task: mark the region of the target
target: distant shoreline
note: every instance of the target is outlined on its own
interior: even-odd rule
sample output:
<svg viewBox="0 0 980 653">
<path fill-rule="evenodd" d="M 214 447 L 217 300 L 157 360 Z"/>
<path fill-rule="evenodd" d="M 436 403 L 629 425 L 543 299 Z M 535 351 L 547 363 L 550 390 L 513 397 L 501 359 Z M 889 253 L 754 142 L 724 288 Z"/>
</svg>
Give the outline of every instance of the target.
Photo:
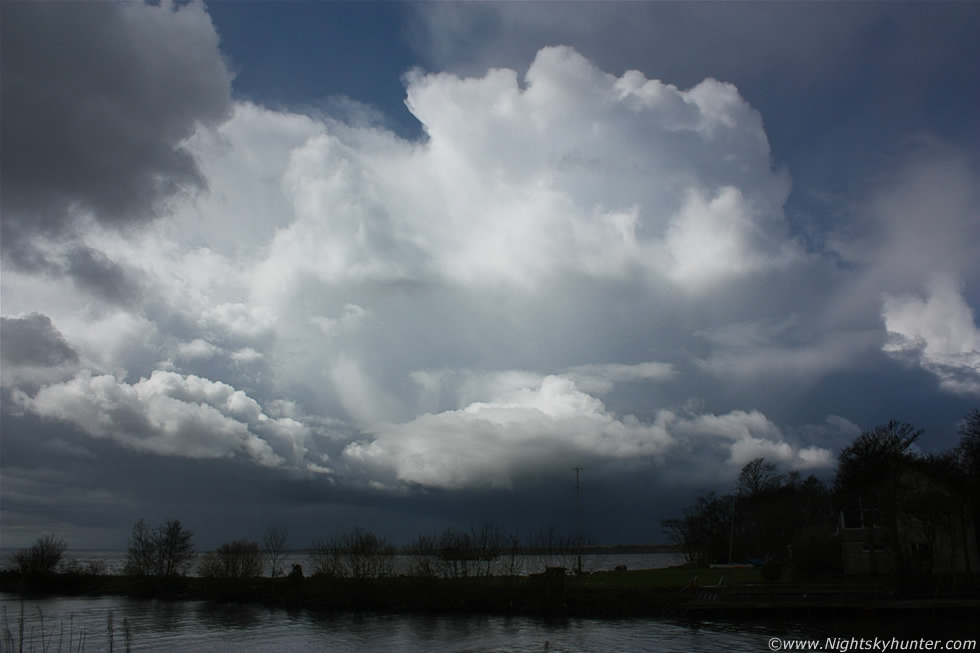
<svg viewBox="0 0 980 653">
<path fill-rule="evenodd" d="M 681 554 L 685 551 L 682 546 L 673 544 L 610 544 L 606 545 L 583 545 L 582 554 L 639 554 L 672 553 Z M 127 549 L 91 548 L 84 549 L 72 548 L 64 557 L 71 558 L 80 554 L 90 554 L 97 553 L 126 555 Z M 547 549 L 539 547 L 522 547 L 516 549 L 517 555 L 546 555 L 550 553 Z M 0 558 L 5 559 L 11 554 L 24 549 L 24 547 L 0 547 Z M 283 555 L 299 555 L 312 551 L 306 547 L 286 550 Z M 397 555 L 411 555 L 411 546 L 404 546 L 395 548 Z M 206 553 L 211 550 L 202 550 L 201 553 Z"/>
<path fill-rule="evenodd" d="M 842 579 L 797 583 L 787 581 L 763 582 L 757 569 L 701 569 L 674 567 L 654 570 L 610 571 L 576 575 L 556 570 L 529 576 L 500 576 L 456 578 L 398 576 L 359 579 L 334 577 L 218 579 L 179 577 L 169 579 L 139 578 L 111 575 L 55 574 L 41 578 L 23 578 L 11 571 L 0 572 L 0 591 L 27 597 L 54 596 L 120 596 L 172 600 L 196 600 L 337 612 L 341 611 L 399 613 L 495 614 L 611 618 L 651 617 L 706 618 L 722 617 L 847 619 L 857 615 L 894 619 L 914 617 L 971 615 L 980 610 L 980 595 L 930 598 L 898 595 L 877 581 L 866 579 Z"/>
</svg>

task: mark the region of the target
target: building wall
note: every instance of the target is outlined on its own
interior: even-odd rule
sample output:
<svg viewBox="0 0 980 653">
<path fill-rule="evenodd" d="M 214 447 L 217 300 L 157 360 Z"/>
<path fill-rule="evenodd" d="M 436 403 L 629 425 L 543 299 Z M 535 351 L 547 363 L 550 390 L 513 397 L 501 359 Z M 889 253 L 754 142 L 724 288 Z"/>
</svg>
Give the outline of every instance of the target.
<svg viewBox="0 0 980 653">
<path fill-rule="evenodd" d="M 845 574 L 872 574 L 872 555 L 869 528 L 849 528 L 839 530 L 838 536 L 841 542 L 842 565 Z M 878 573 L 890 573 L 894 571 L 894 561 L 892 552 L 882 545 L 884 535 L 879 528 L 876 536 L 877 544 L 873 556 L 875 565 Z"/>
<path fill-rule="evenodd" d="M 953 519 L 937 528 L 932 538 L 920 520 L 905 514 L 899 521 L 899 538 L 903 553 L 910 568 L 940 574 L 970 572 L 975 573 L 980 572 L 980 561 L 971 515 L 966 515 L 966 550 L 964 551 L 963 522 L 958 519 Z M 842 567 L 845 574 L 868 574 L 872 572 L 871 536 L 869 528 L 845 528 L 841 526 L 837 535 L 841 544 Z M 895 571 L 894 553 L 889 545 L 881 545 L 885 540 L 885 534 L 879 528 L 876 533 L 876 546 L 874 560 L 878 573 L 890 573 Z"/>
</svg>

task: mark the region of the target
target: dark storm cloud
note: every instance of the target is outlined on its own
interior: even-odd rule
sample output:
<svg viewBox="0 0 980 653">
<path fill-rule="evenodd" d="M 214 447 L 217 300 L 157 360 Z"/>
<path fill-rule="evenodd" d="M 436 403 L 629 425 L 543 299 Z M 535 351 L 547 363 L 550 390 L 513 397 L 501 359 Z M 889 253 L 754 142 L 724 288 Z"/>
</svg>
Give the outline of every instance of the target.
<svg viewBox="0 0 980 653">
<path fill-rule="evenodd" d="M 38 529 L 53 529 L 74 548 L 124 548 L 133 523 L 142 518 L 153 524 L 176 517 L 194 532 L 198 550 L 210 549 L 234 536 L 260 540 L 267 525 L 287 526 L 291 548 L 307 548 L 315 538 L 323 538 L 361 526 L 390 537 L 396 544 L 407 544 L 420 534 L 437 534 L 448 526 L 465 529 L 488 520 L 523 539 L 550 525 L 565 533 L 573 528 L 575 515 L 574 472 L 569 468 L 537 481 L 521 494 L 480 491 L 451 492 L 434 489 L 422 493 L 398 494 L 360 490 L 307 478 L 289 477 L 233 459 L 200 460 L 150 456 L 94 439 L 65 423 L 5 411 L 0 417 L 3 431 L 12 435 L 4 441 L 2 522 L 6 541 L 29 544 Z M 582 529 L 606 542 L 660 541 L 659 516 L 673 516 L 676 502 L 689 499 L 690 489 L 664 486 L 650 469 L 616 477 L 589 466 L 582 472 Z"/>
<path fill-rule="evenodd" d="M 67 257 L 66 273 L 80 286 L 112 304 L 127 304 L 139 298 L 139 288 L 126 274 L 124 269 L 101 252 L 90 247 L 80 246 L 71 250 Z"/>
<path fill-rule="evenodd" d="M 148 220 L 173 194 L 202 187 L 206 184 L 191 154 L 180 147 L 199 122 L 216 122 L 230 109 L 230 76 L 218 49 L 218 37 L 202 5 L 162 6 L 100 2 L 4 2 L 0 24 L 2 99 L 0 110 L 0 168 L 2 176 L 3 249 L 9 260 L 34 268 L 38 255 L 30 251 L 29 240 L 38 235 L 57 237 L 70 232 L 79 214 L 91 213 L 101 224 L 119 227 Z"/>
<path fill-rule="evenodd" d="M 78 363 L 78 356 L 75 350 L 67 343 L 62 335 L 53 325 L 49 317 L 37 312 L 21 318 L 0 318 L 0 354 L 4 363 L 23 365 L 54 366 L 67 363 Z"/>
</svg>

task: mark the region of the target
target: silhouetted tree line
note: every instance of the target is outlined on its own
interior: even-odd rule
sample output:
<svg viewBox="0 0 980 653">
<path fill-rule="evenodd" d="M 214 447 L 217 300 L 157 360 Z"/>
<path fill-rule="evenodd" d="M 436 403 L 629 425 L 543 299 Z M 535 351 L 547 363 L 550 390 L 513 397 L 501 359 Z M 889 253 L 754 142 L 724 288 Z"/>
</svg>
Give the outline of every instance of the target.
<svg viewBox="0 0 980 653">
<path fill-rule="evenodd" d="M 203 556 L 199 568 L 199 575 L 206 578 L 229 579 L 246 579 L 256 577 L 262 574 L 263 568 L 263 555 L 257 542 L 242 539 L 220 545 L 215 551 L 207 553 Z"/>
<path fill-rule="evenodd" d="M 701 496 L 684 511 L 683 517 L 665 520 L 661 523 L 671 540 L 682 546 L 689 563 L 700 566 L 716 563 L 781 560 L 795 533 L 808 524 L 829 518 L 831 514 L 830 492 L 824 484 L 812 475 L 802 480 L 798 472 L 779 474 L 775 465 L 758 457 L 744 466 L 739 476 L 736 493 L 718 496 L 714 491 Z"/>
<path fill-rule="evenodd" d="M 396 551 L 394 546 L 390 545 L 384 537 L 380 537 L 369 531 L 357 527 L 349 533 L 334 536 L 326 540 L 314 540 L 311 552 L 315 574 L 360 579 L 384 577 L 392 575 Z"/>
<path fill-rule="evenodd" d="M 574 568 L 577 553 L 592 540 L 578 537 L 550 525 L 530 534 L 522 541 L 489 520 L 468 529 L 448 528 L 437 535 L 420 535 L 407 547 L 398 549 L 385 538 L 360 527 L 328 538 L 314 540 L 309 550 L 312 568 L 306 572 L 325 577 L 359 579 L 382 578 L 394 575 L 396 555 L 406 556 L 409 561 L 399 572 L 415 577 L 458 579 L 521 575 L 525 573 L 525 555 L 534 555 L 537 563 L 546 567 Z M 273 578 L 288 576 L 291 581 L 304 578 L 303 567 L 294 564 L 289 575 L 283 567 L 288 541 L 286 528 L 268 527 L 261 543 L 243 539 L 221 544 L 215 550 L 198 555 L 194 546 L 193 533 L 178 520 L 168 520 L 153 528 L 142 519 L 134 524 L 128 543 L 124 575 L 141 582 L 139 587 L 149 591 L 180 588 L 180 580 L 194 569 L 201 578 L 235 582 L 267 574 Z M 83 570 L 78 563 L 65 565 L 62 556 L 68 545 L 56 536 L 44 536 L 27 549 L 13 553 L 10 560 L 21 575 L 48 575 L 58 570 L 70 573 L 102 574 L 105 566 Z"/>
<path fill-rule="evenodd" d="M 922 455 L 911 447 L 923 433 L 909 424 L 893 421 L 860 434 L 851 444 L 840 451 L 835 479 L 828 485 L 811 475 L 803 480 L 797 472 L 779 473 L 776 465 L 760 457 L 743 466 L 733 493 L 722 495 L 711 492 L 701 496 L 678 517 L 661 521 L 665 534 L 682 547 L 690 564 L 700 566 L 716 563 L 762 561 L 777 569 L 790 563 L 803 577 L 840 571 L 841 553 L 829 535 L 839 524 L 840 515 L 869 527 L 871 572 L 876 573 L 876 556 L 883 549 L 890 552 L 892 569 L 898 574 L 931 573 L 938 555 L 962 556 L 970 573 L 970 542 L 980 540 L 980 410 L 975 409 L 961 422 L 959 445 L 946 452 Z M 906 542 L 910 536 L 927 543 L 910 554 Z"/>
<path fill-rule="evenodd" d="M 513 575 L 519 573 L 517 562 L 517 540 L 513 535 L 506 533 L 492 522 L 485 522 L 466 531 L 449 527 L 438 536 L 420 535 L 407 550 L 412 561 L 409 568 L 410 575 L 424 577 L 466 578 L 471 577 L 490 577 L 498 574 Z"/>
<path fill-rule="evenodd" d="M 891 557 L 890 564 L 897 575 L 931 574 L 941 555 L 948 561 L 960 556 L 968 573 L 974 572 L 969 554 L 971 547 L 980 537 L 980 410 L 975 409 L 962 422 L 959 429 L 960 441 L 956 447 L 941 453 L 919 454 L 912 447 L 923 432 L 906 423 L 892 422 L 863 433 L 848 447 L 841 451 L 834 489 L 837 509 L 848 511 L 868 529 L 871 538 L 870 555 L 871 574 L 877 573 L 878 553 L 884 548 Z M 927 545 L 910 550 L 905 544 L 911 536 Z"/>
<path fill-rule="evenodd" d="M 407 575 L 417 577 L 459 579 L 520 575 L 525 571 L 523 555 L 530 551 L 543 558 L 544 566 L 572 568 L 578 549 L 578 539 L 573 535 L 561 532 L 553 526 L 543 528 L 527 537 L 525 546 L 521 546 L 519 538 L 489 520 L 465 530 L 449 527 L 437 535 L 421 534 L 400 553 L 408 557 Z M 358 527 L 349 533 L 328 539 L 314 541 L 311 551 L 314 574 L 346 578 L 373 578 L 393 575 L 395 555 L 400 552 L 384 538 Z"/>
</svg>

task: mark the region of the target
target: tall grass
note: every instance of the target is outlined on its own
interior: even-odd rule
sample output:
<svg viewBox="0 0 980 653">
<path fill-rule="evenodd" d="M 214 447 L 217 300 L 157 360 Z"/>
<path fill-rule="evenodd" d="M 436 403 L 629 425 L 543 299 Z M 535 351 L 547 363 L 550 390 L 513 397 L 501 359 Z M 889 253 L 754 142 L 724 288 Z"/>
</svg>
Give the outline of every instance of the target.
<svg viewBox="0 0 980 653">
<path fill-rule="evenodd" d="M 22 601 L 16 624 L 16 636 L 11 627 L 6 606 L 2 608 L 2 627 L 0 627 L 0 653 L 84 653 L 87 641 L 87 635 L 84 625 L 76 632 L 74 625 L 74 615 L 69 615 L 67 634 L 69 639 L 65 642 L 65 623 L 63 619 L 58 625 L 50 624 L 50 631 L 46 625 L 43 610 L 37 607 L 37 623 L 27 624 L 24 605 Z M 113 653 L 115 642 L 115 626 L 113 613 L 109 611 L 106 618 L 106 641 L 108 652 Z M 132 634 L 128 619 L 124 618 L 122 623 L 123 637 L 126 653 L 130 653 L 132 644 Z M 55 647 L 54 636 L 58 634 L 57 646 Z"/>
</svg>

